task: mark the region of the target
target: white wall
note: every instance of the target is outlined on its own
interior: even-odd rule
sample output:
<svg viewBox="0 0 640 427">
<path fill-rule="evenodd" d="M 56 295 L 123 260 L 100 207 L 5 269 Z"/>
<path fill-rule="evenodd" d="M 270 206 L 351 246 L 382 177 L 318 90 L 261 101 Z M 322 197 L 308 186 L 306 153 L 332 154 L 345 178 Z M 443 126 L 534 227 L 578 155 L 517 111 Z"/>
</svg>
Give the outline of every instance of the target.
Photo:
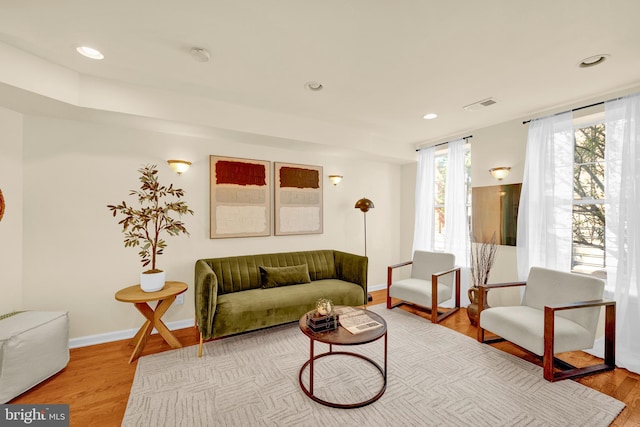
<svg viewBox="0 0 640 427">
<path fill-rule="evenodd" d="M 9 312 L 23 308 L 22 293 L 22 271 L 23 257 L 22 252 L 23 244 L 22 227 L 23 222 L 22 211 L 23 190 L 22 141 L 22 115 L 0 107 L 0 185 L 6 204 L 6 209 L 0 225 L 0 315 Z"/>
<path fill-rule="evenodd" d="M 401 166 L 369 160 L 329 156 L 310 144 L 306 150 L 260 146 L 223 137 L 198 138 L 92 123 L 23 115 L 0 108 L 0 184 L 8 204 L 4 219 L 0 223 L 0 267 L 2 271 L 0 313 L 15 309 L 68 309 L 71 315 L 71 338 L 140 327 L 142 318 L 130 305 L 116 302 L 113 294 L 120 288 L 137 283 L 141 268 L 135 249 L 124 248 L 118 223 L 110 215 L 105 205 L 127 199 L 128 190 L 137 188 L 139 167 L 148 163 L 158 163 L 162 182 L 171 182 L 186 190 L 186 200 L 197 215 L 184 218 L 192 237 L 168 238 L 169 246 L 159 263 L 168 273 L 168 279 L 193 283 L 193 263 L 198 258 L 256 253 L 331 248 L 360 254 L 364 253 L 363 214 L 353 206 L 363 195 L 374 201 L 376 207 L 367 214 L 370 287 L 385 284 L 387 265 L 411 258 L 416 163 Z M 324 166 L 324 233 L 319 235 L 210 240 L 209 235 L 209 158 L 211 154 Z M 499 165 L 512 166 L 512 171 L 505 183 L 522 182 L 527 127 L 519 120 L 472 131 L 472 178 L 475 186 L 496 185 L 486 170 Z M 514 247 L 500 247 L 490 281 L 499 282 L 517 279 Z M 190 288 L 183 306 L 174 305 L 164 318 L 168 321 L 193 319 L 193 292 Z M 183 158 L 194 162 L 191 170 L 182 176 L 174 175 L 166 164 L 168 158 Z M 327 174 L 344 174 L 344 181 L 337 188 L 329 185 Z M 620 94 L 608 94 L 592 101 L 609 99 Z"/>
<path fill-rule="evenodd" d="M 412 259 L 413 235 L 415 216 L 415 186 L 417 170 L 417 162 L 408 164 L 402 166 L 401 174 L 402 184 L 402 202 L 401 241 L 401 248 L 399 254 L 399 258 L 394 262 L 403 262 Z"/>
<path fill-rule="evenodd" d="M 523 180 L 528 129 L 528 125 L 523 125 L 524 120 L 541 117 L 576 108 L 639 92 L 640 85 L 615 92 L 604 94 L 598 97 L 546 111 L 534 113 L 526 117 L 472 131 L 471 147 L 472 157 L 472 186 L 477 187 L 498 185 L 498 181 L 489 174 L 488 169 L 500 166 L 508 166 L 512 168 L 508 177 L 499 183 L 506 184 L 519 183 Z M 414 203 L 416 163 L 402 165 L 402 196 L 403 204 L 401 224 L 401 239 L 402 245 L 399 253 L 405 258 L 410 251 L 413 239 Z M 489 280 L 491 284 L 518 280 L 516 251 L 514 246 L 499 246 Z M 518 291 L 511 289 L 494 292 L 489 299 L 489 305 L 502 305 L 516 303 L 520 300 Z M 584 110 L 575 113 L 576 117 L 585 114 Z M 462 305 L 466 304 L 467 299 L 463 296 Z"/>
<path fill-rule="evenodd" d="M 523 178 L 528 126 L 522 125 L 522 120 L 516 120 L 481 129 L 474 131 L 471 141 L 472 169 L 472 187 L 478 187 L 504 184 L 521 183 Z M 490 273 L 489 283 L 498 283 L 518 281 L 516 248 L 512 246 L 499 246 L 497 251 L 494 265 Z M 507 289 L 492 291 L 489 296 L 489 306 L 519 304 L 520 296 L 518 288 Z M 489 174 L 488 170 L 500 166 L 511 166 L 511 172 L 503 181 L 498 181 Z"/>
<path fill-rule="evenodd" d="M 137 283 L 141 267 L 136 249 L 124 248 L 119 227 L 105 205 L 131 199 L 127 191 L 138 187 L 138 167 L 148 163 L 158 164 L 161 183 L 171 183 L 186 190 L 185 199 L 196 215 L 183 218 L 192 236 L 168 237 L 168 248 L 159 260 L 159 266 L 167 271 L 167 279 L 183 281 L 192 286 L 194 261 L 200 258 L 327 248 L 362 254 L 364 250 L 363 214 L 353 206 L 363 195 L 374 201 L 376 207 L 367 214 L 367 229 L 370 285 L 385 283 L 386 265 L 396 258 L 400 243 L 400 166 L 373 161 L 332 157 L 313 151 L 298 151 L 244 144 L 231 140 L 194 138 L 91 123 L 32 116 L 24 117 L 24 301 L 33 309 L 66 309 L 70 311 L 72 338 L 139 327 L 143 319 L 132 305 L 116 302 L 113 295 L 118 289 Z M 211 154 L 324 166 L 324 233 L 319 235 L 224 239 L 209 239 L 209 158 Z M 165 321 L 193 319 L 193 288 L 186 292 L 185 305 L 173 305 L 165 317 Z M 172 157 L 193 161 L 191 169 L 181 176 L 174 174 L 165 162 Z M 344 174 L 343 182 L 335 188 L 328 181 L 327 174 Z"/>
</svg>

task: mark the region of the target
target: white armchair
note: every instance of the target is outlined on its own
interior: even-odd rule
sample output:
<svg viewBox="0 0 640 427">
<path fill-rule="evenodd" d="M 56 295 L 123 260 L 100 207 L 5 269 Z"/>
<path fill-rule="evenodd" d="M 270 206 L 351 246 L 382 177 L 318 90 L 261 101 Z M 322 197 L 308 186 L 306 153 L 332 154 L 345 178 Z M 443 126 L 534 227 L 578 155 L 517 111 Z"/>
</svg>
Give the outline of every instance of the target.
<svg viewBox="0 0 640 427">
<path fill-rule="evenodd" d="M 533 266 L 530 270 L 527 282 L 481 285 L 479 300 L 479 322 L 476 340 L 487 343 L 506 340 L 542 358 L 544 378 L 550 381 L 579 377 L 608 370 L 615 369 L 615 302 L 603 300 L 604 282 L 592 276 L 557 271 Z M 588 349 L 593 347 L 602 305 L 606 307 L 605 318 L 605 348 L 604 363 L 578 368 L 554 357 L 556 353 Z M 526 285 L 521 305 L 517 306 L 484 308 L 489 289 Z M 499 336 L 493 339 L 485 340 L 485 329 Z M 554 372 L 554 366 L 563 370 L 559 372 Z"/>
<path fill-rule="evenodd" d="M 455 266 L 455 255 L 447 253 L 420 251 L 414 251 L 413 260 L 394 265 L 388 267 L 387 288 L 387 308 L 389 309 L 404 303 L 419 305 L 430 311 L 432 323 L 437 323 L 460 309 L 460 268 Z M 393 281 L 393 270 L 411 264 L 411 276 L 407 279 Z M 455 299 L 455 306 L 451 309 L 438 311 L 439 304 L 451 299 L 453 295 Z M 392 304 L 392 297 L 402 301 Z"/>
</svg>

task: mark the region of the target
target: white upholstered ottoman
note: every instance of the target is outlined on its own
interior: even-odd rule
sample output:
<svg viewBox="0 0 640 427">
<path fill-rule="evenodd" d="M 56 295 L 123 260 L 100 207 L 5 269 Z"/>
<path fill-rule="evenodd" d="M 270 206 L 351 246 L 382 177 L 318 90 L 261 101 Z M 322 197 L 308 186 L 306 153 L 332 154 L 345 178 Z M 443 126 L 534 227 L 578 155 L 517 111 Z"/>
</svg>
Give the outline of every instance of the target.
<svg viewBox="0 0 640 427">
<path fill-rule="evenodd" d="M 68 313 L 60 311 L 26 311 L 0 318 L 0 404 L 5 403 L 58 372 L 66 366 L 69 360 Z"/>
</svg>

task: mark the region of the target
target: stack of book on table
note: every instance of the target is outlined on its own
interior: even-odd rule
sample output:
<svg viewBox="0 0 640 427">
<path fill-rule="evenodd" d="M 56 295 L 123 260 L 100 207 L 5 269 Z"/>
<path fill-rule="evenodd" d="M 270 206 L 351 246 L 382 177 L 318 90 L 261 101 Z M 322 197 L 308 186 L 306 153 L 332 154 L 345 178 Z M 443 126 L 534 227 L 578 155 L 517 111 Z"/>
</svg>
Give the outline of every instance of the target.
<svg viewBox="0 0 640 427">
<path fill-rule="evenodd" d="M 315 315 L 311 315 L 307 317 L 307 325 L 310 330 L 314 332 L 322 332 L 334 330 L 338 328 L 338 320 L 337 315 L 333 314 L 325 315 L 321 315 L 317 314 Z"/>
</svg>

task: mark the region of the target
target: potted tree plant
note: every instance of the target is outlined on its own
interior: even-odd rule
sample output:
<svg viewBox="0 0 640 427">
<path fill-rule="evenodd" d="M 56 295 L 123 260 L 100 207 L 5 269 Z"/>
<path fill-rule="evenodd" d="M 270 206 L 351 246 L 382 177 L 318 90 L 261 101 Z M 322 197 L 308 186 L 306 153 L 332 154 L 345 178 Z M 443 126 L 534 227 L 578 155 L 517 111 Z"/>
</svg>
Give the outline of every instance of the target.
<svg viewBox="0 0 640 427">
<path fill-rule="evenodd" d="M 140 284 L 143 291 L 149 292 L 158 291 L 165 285 L 165 272 L 156 268 L 157 256 L 162 255 L 167 244 L 161 236 L 166 233 L 173 237 L 183 233 L 189 235 L 182 221 L 171 216 L 176 213 L 178 218 L 185 214 L 194 214 L 185 202 L 180 200 L 184 195 L 184 189 L 173 188 L 173 184 L 167 187 L 158 182 L 158 172 L 155 165 L 148 165 L 138 170 L 141 184 L 139 190 L 131 190 L 129 195 L 137 197 L 139 205 L 137 208 L 127 205 L 125 201 L 118 205 L 107 205 L 108 209 L 112 212 L 114 217 L 118 214 L 122 214 L 123 218 L 117 223 L 122 225 L 125 247 L 140 247 L 139 254 L 143 267 L 152 266 L 149 270 L 144 271 L 140 276 Z"/>
</svg>

